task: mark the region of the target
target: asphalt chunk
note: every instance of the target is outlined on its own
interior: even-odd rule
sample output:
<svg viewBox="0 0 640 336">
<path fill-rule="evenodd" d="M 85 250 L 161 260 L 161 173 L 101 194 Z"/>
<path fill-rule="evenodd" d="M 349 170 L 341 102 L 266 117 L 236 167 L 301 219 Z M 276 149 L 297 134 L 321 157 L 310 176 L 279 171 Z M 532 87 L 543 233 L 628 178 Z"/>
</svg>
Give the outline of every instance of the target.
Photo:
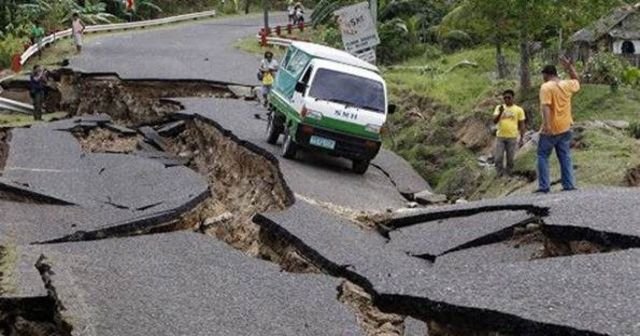
<svg viewBox="0 0 640 336">
<path fill-rule="evenodd" d="M 38 247 L 47 258 L 52 271 L 51 283 L 61 303 L 67 308 L 68 320 L 77 321 L 76 329 L 83 330 L 83 321 L 87 321 L 82 312 L 92 311 L 90 327 L 100 335 L 269 335 L 361 335 L 354 314 L 336 300 L 338 281 L 323 275 L 295 275 L 281 272 L 275 265 L 247 257 L 217 241 L 197 233 L 173 233 L 88 243 L 62 244 Z"/>
</svg>

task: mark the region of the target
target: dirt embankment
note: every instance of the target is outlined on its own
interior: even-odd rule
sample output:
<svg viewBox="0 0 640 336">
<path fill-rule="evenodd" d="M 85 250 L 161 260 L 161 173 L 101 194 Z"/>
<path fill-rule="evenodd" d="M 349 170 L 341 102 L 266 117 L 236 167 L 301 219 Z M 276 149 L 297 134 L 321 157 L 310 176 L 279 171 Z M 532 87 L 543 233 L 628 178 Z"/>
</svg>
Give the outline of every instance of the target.
<svg viewBox="0 0 640 336">
<path fill-rule="evenodd" d="M 253 256 L 260 255 L 260 239 L 258 226 L 252 222 L 252 217 L 257 213 L 284 209 L 293 202 L 293 197 L 285 183 L 280 172 L 274 163 L 225 136 L 213 125 L 197 120 L 187 121 L 186 130 L 173 140 L 170 146 L 173 153 L 178 156 L 191 158 L 190 167 L 202 175 L 208 180 L 213 195 L 207 218 L 202 223 L 202 231 L 216 237 Z"/>
</svg>

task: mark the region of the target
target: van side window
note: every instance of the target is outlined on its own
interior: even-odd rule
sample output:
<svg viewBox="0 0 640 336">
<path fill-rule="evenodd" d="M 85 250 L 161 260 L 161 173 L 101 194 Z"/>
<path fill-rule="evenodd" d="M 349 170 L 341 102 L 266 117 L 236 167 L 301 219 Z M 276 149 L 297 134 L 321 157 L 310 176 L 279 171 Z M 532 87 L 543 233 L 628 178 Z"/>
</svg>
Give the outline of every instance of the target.
<svg viewBox="0 0 640 336">
<path fill-rule="evenodd" d="M 303 76 L 301 80 L 302 83 L 307 84 L 309 83 L 310 78 L 313 71 L 313 67 L 311 66 L 309 66 Z"/>
<path fill-rule="evenodd" d="M 292 57 L 286 67 L 286 70 L 291 73 L 294 77 L 299 77 L 304 70 L 306 66 L 310 60 L 310 56 L 303 52 L 298 49 Z"/>
<path fill-rule="evenodd" d="M 286 68 L 286 67 L 290 60 L 292 55 L 295 52 L 291 49 L 289 49 L 285 55 L 285 56 L 282 62 L 281 67 L 282 68 Z"/>
</svg>

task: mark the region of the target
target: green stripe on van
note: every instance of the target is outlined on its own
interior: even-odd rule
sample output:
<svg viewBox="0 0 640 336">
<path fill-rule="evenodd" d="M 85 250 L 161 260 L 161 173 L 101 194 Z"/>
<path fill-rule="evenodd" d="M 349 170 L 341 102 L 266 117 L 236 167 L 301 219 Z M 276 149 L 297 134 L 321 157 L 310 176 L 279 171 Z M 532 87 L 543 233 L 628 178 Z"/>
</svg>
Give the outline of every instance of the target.
<svg viewBox="0 0 640 336">
<path fill-rule="evenodd" d="M 352 135 L 364 138 L 373 140 L 377 141 L 381 140 L 379 134 L 367 131 L 364 125 L 357 124 L 326 117 L 324 117 L 320 120 L 318 120 L 309 118 L 305 118 L 304 123 L 323 128 L 329 130 L 334 130 L 341 133 Z"/>
</svg>

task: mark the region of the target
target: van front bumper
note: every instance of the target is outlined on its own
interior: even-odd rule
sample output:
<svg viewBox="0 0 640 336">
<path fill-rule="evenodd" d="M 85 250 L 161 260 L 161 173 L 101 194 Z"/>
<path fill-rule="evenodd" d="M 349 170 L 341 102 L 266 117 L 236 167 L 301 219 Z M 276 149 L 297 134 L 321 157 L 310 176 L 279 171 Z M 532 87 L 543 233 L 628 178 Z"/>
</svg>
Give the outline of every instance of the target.
<svg viewBox="0 0 640 336">
<path fill-rule="evenodd" d="M 379 151 L 382 143 L 378 140 L 365 139 L 355 136 L 337 132 L 301 123 L 298 125 L 296 135 L 297 145 L 333 155 L 355 160 L 371 160 L 376 156 Z M 335 141 L 335 145 L 333 149 L 325 148 L 310 143 L 312 136 L 321 137 L 319 138 Z"/>
</svg>

